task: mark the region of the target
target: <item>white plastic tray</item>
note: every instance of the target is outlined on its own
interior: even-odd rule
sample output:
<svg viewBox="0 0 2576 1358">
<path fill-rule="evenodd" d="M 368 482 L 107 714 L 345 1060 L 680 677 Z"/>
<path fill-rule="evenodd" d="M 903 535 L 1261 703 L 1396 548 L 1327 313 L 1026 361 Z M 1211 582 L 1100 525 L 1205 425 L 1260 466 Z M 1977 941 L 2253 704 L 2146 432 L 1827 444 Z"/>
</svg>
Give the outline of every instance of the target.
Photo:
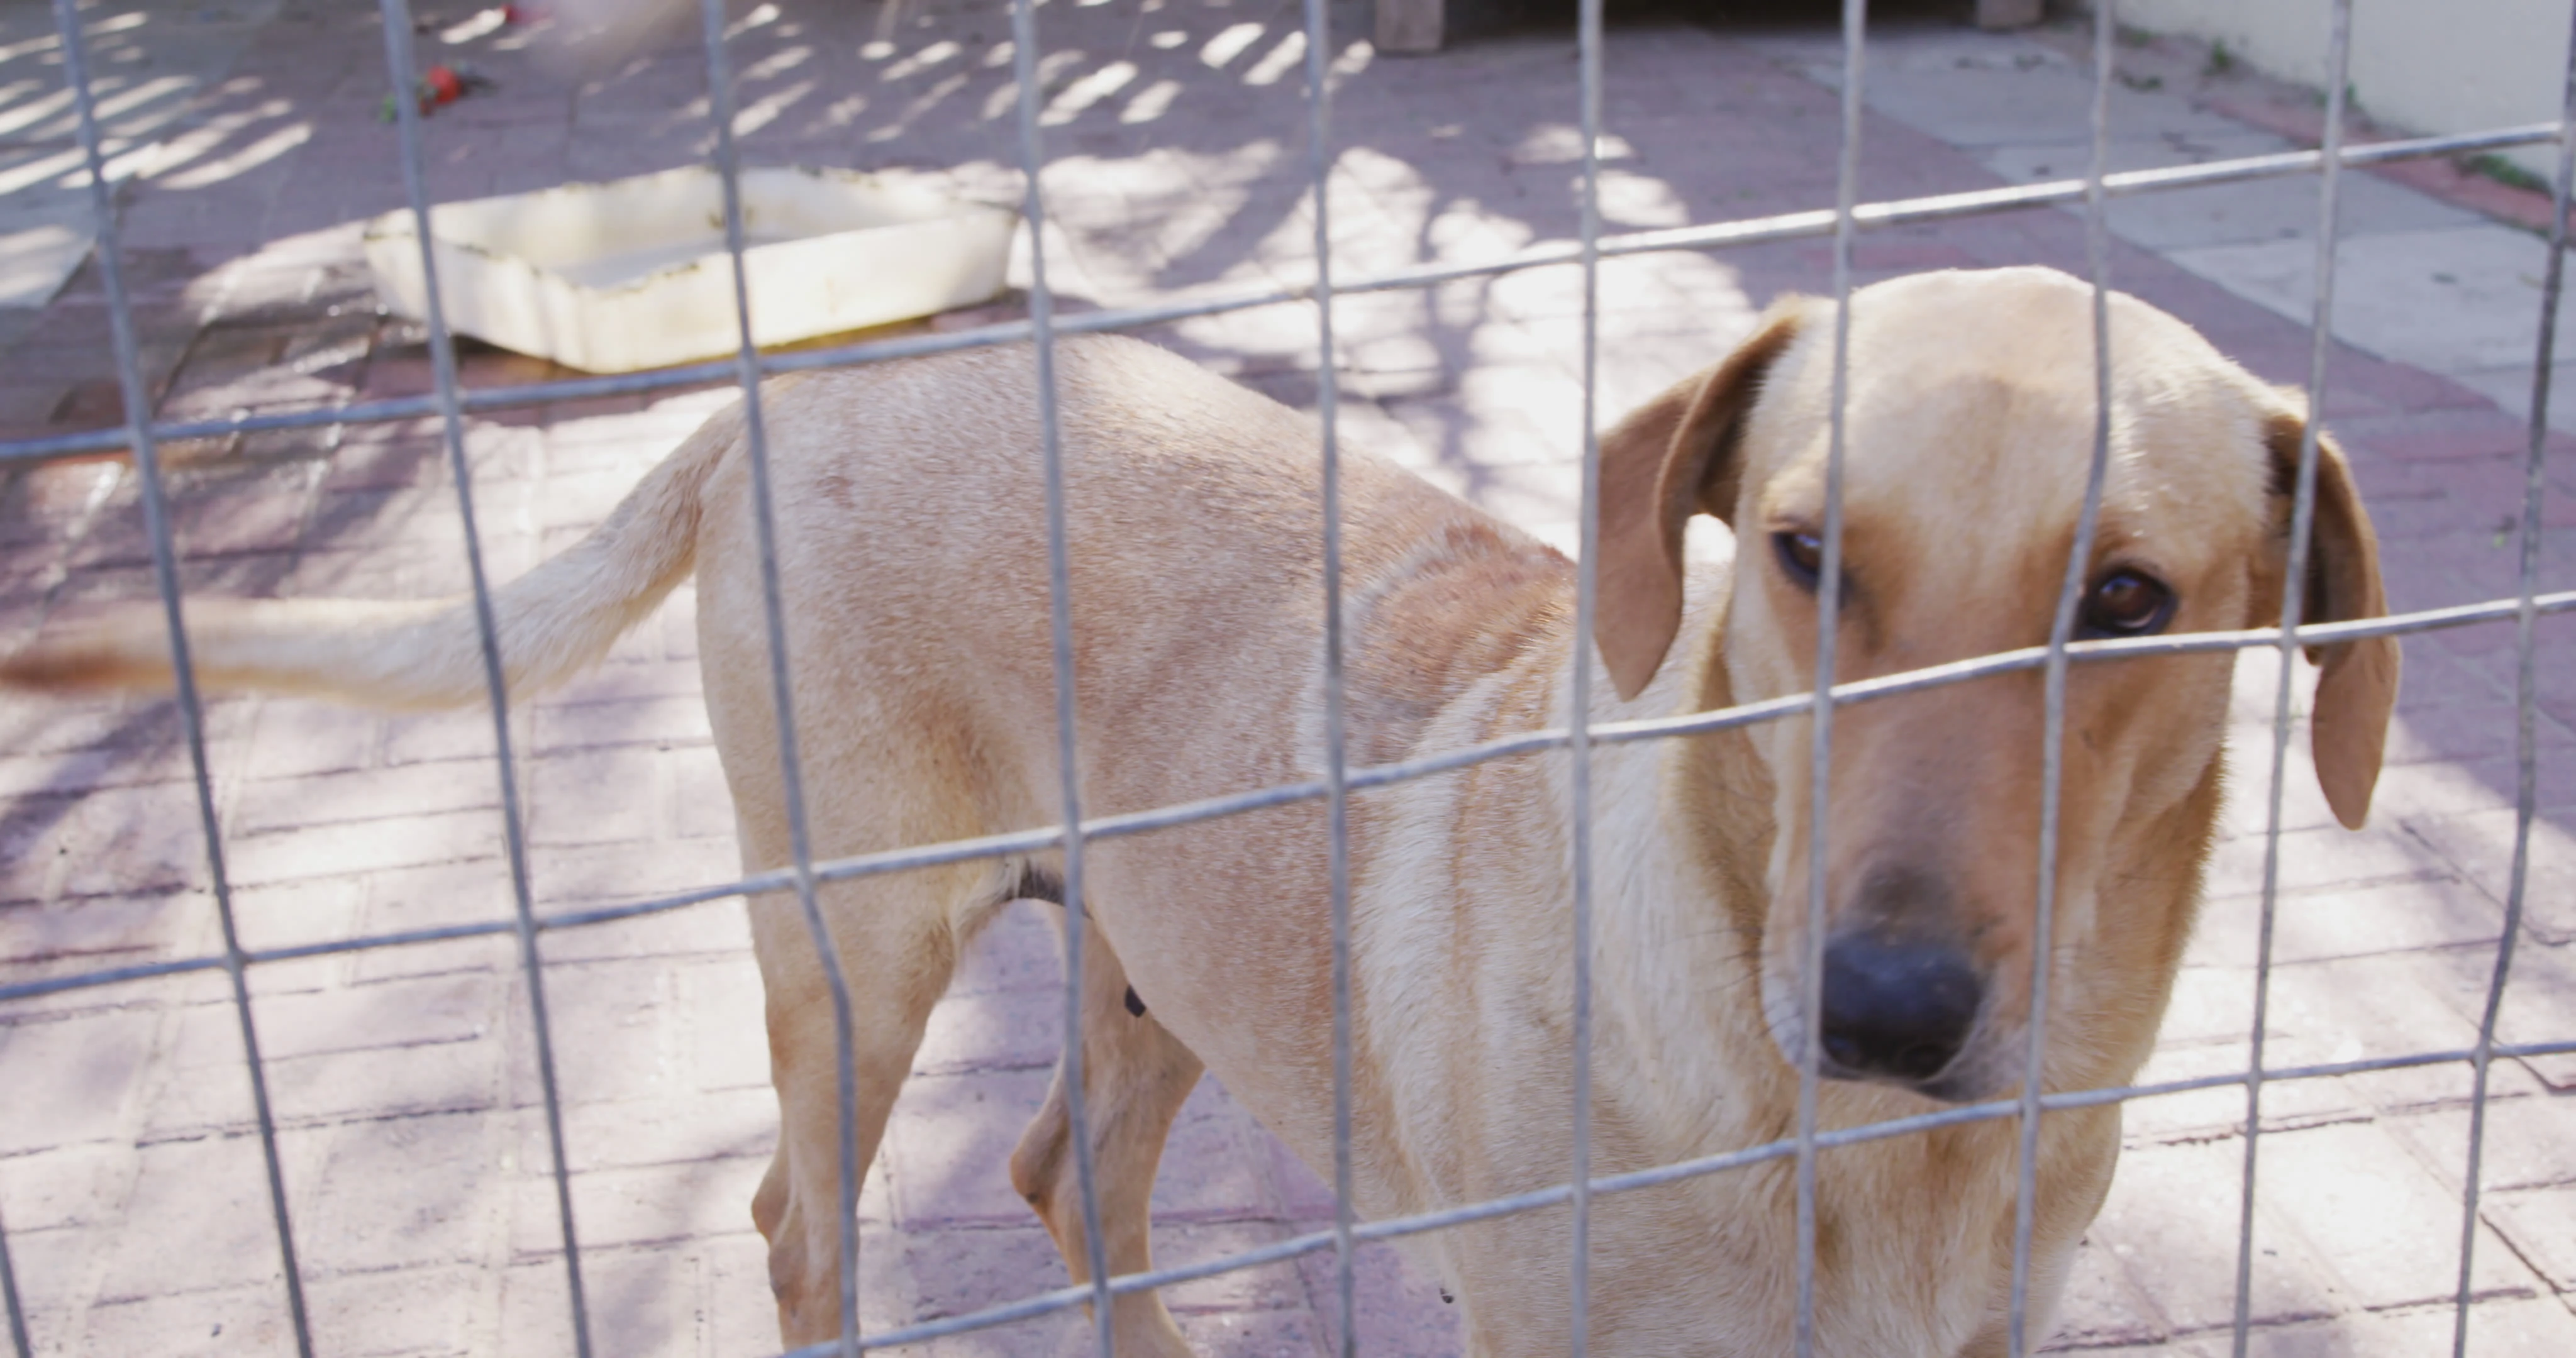
<svg viewBox="0 0 2576 1358">
<path fill-rule="evenodd" d="M 732 354 L 739 347 L 732 278 L 724 247 L 722 185 L 713 170 L 693 167 L 628 179 L 439 205 L 430 210 L 434 250 L 447 323 L 457 332 L 587 372 L 623 372 Z M 781 344 L 981 303 L 1001 292 L 1018 213 L 848 171 L 778 167 L 741 171 L 746 273 L 756 345 Z M 374 219 L 365 232 L 365 250 L 379 296 L 399 316 L 425 318 L 425 295 L 413 214 L 406 209 Z"/>
</svg>

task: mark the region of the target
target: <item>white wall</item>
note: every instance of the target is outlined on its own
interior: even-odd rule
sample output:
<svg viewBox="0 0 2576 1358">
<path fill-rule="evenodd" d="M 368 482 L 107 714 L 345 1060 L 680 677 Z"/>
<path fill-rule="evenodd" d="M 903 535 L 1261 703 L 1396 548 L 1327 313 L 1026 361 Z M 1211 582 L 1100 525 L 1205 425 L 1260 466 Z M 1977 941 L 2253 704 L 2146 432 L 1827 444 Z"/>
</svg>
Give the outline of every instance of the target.
<svg viewBox="0 0 2576 1358">
<path fill-rule="evenodd" d="M 2569 47 L 2571 8 L 2567 0 L 2354 0 L 2350 76 L 2354 94 L 2371 117 L 2389 125 L 2427 133 L 2447 134 L 2558 118 Z M 2124 25 L 2224 42 L 2230 54 L 2268 73 L 2321 88 L 2328 81 L 2329 0 L 2118 0 L 2116 14 Z M 2527 148 L 2514 158 L 2544 176 L 2555 169 L 2551 148 Z"/>
</svg>

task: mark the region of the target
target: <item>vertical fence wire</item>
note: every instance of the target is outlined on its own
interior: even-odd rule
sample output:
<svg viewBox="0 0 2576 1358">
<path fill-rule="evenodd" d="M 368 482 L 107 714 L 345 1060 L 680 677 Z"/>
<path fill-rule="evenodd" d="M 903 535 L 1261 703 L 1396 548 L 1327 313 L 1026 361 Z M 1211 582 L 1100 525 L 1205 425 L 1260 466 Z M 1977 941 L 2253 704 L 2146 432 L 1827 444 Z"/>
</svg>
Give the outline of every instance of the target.
<svg viewBox="0 0 2576 1358">
<path fill-rule="evenodd" d="M 2331 16 L 2327 95 L 2323 130 L 2309 376 L 2284 580 L 2271 747 L 2255 983 L 2246 1084 L 2247 1105 L 2232 1336 L 2233 1358 L 2245 1358 L 2250 1342 L 2258 1159 L 2271 969 L 2277 908 L 2281 821 L 2299 651 L 2298 629 L 2303 619 L 2311 546 L 2327 366 L 2333 343 L 2331 325 L 2343 130 L 2347 93 L 2352 0 L 2335 0 Z"/>
<path fill-rule="evenodd" d="M 293 1332 L 300 1358 L 313 1354 L 310 1322 L 296 1250 L 273 1109 L 260 1050 L 226 862 L 205 737 L 204 712 L 183 617 L 182 584 L 169 502 L 152 427 L 153 397 L 141 368 L 130 297 L 122 271 L 120 235 L 76 0 L 52 0 L 67 80 L 72 97 L 97 230 L 94 255 L 108 306 L 112 348 L 172 662 L 178 711 L 189 757 L 213 900 L 223 941 L 223 957 L 242 1043 Z"/>
<path fill-rule="evenodd" d="M 2559 306 L 2563 288 L 2572 179 L 2576 181 L 2576 143 L 2565 132 L 2576 125 L 2576 21 L 2572 23 L 2561 105 L 2561 125 L 2535 359 L 2519 549 L 2519 605 L 2516 618 L 2516 820 L 2507 897 L 2493 969 L 2473 1051 L 2469 1138 L 2463 1185 L 2460 1262 L 2454 1312 L 2454 1356 L 2466 1358 L 2489 1082 L 2498 1023 L 2527 900 L 2530 841 L 2537 801 L 2536 689 L 2537 685 L 2537 592 L 2550 403 Z"/>
<path fill-rule="evenodd" d="M 2019 1102 L 2014 1231 L 2008 1299 L 2007 1353 L 2016 1358 L 2027 1352 L 2030 1290 L 2048 1019 L 2053 977 L 2069 658 L 2067 653 L 2087 585 L 2108 467 L 2113 397 L 2110 324 L 2108 201 L 2102 185 L 2110 169 L 2109 107 L 2116 0 L 2094 0 L 2094 77 L 2090 115 L 2091 161 L 2086 180 L 2086 251 L 2090 285 L 2095 409 L 2085 492 L 2053 615 L 2043 676 L 2044 700 L 2040 821 L 2024 1068 Z"/>
<path fill-rule="evenodd" d="M 19 1290 L 7 1243 L 5 1223 L 0 1221 L 0 1302 L 5 1302 L 10 1337 L 16 1358 L 34 1358 L 23 1299 Z"/>
<path fill-rule="evenodd" d="M 400 145 L 400 163 L 418 244 L 434 387 L 447 461 L 454 482 L 491 717 L 519 958 L 527 989 L 576 1351 L 585 1358 L 591 1353 L 586 1295 L 577 1240 L 557 1068 L 544 985 L 511 734 L 506 671 L 477 523 L 470 461 L 466 453 L 453 338 L 444 316 L 431 215 L 424 175 L 411 11 L 407 0 L 380 0 L 379 8 Z"/>
<path fill-rule="evenodd" d="M 1797 1353 L 1815 1350 L 1822 977 L 1854 245 L 1862 118 L 1867 0 L 1844 0 L 1843 134 L 1833 223 L 1834 324 L 1815 694 L 1812 706 L 1808 920 L 1798 1002 L 1802 1034 L 1797 1130 Z M 75 0 L 53 0 L 99 225 L 97 253 L 299 1353 L 313 1346 L 245 968 L 250 955 L 239 945 L 182 602 L 170 507 L 120 261 L 118 233 Z M 1065 471 L 1054 371 L 1053 298 L 1046 281 L 1035 0 L 1014 0 L 1019 127 L 1032 245 L 1031 327 L 1044 465 L 1052 648 L 1064 825 L 1067 974 L 1065 1079 L 1098 1341 L 1109 1352 L 1114 1325 L 1083 1088 L 1083 954 L 1086 925 Z M 1304 0 L 1317 280 L 1326 763 L 1332 926 L 1336 1218 L 1333 1245 L 1341 1311 L 1340 1353 L 1356 1354 L 1350 1104 L 1352 1026 L 1338 375 L 1330 252 L 1330 23 L 1326 0 Z M 2115 27 L 2113 0 L 2094 9 L 2093 163 L 2084 188 L 2093 294 L 2096 427 L 2084 501 L 2048 640 L 2037 914 L 2019 1138 L 2009 1352 L 2025 1352 L 2068 667 L 2109 456 L 2108 90 Z M 1582 489 L 1569 751 L 1575 964 L 1571 1351 L 1586 1351 L 1589 1299 L 1591 1036 L 1591 615 L 1596 605 L 1601 0 L 1580 0 Z M 744 252 L 747 246 L 722 0 L 702 0 L 712 114 L 740 341 L 735 364 L 743 391 L 796 893 L 828 980 L 837 1017 L 842 1352 L 858 1348 L 856 1202 L 859 1170 L 851 998 L 818 899 L 809 843 Z M 437 411 L 454 477 L 489 687 L 522 965 L 529 988 L 577 1346 L 591 1352 L 551 1035 L 514 770 L 503 657 L 474 512 L 453 340 L 444 320 L 413 94 L 408 0 L 381 0 L 403 171 L 421 251 Z M 2256 1186 L 2285 765 L 2314 513 L 2328 359 L 2352 0 L 2335 0 L 2322 158 L 2309 380 L 2280 626 L 2232 1337 L 2241 1358 L 2250 1336 Z M 2517 821 L 2506 913 L 2479 1029 L 2463 1207 L 2454 1354 L 2465 1354 L 2491 1060 L 2526 894 L 2536 799 L 2535 694 L 2538 555 L 2557 305 L 2562 289 L 2571 181 L 2576 181 L 2576 34 L 2571 34 L 2520 522 L 2517 658 Z M 0 1233 L 0 1274 L 15 1351 L 33 1353 L 5 1233 Z"/>
<path fill-rule="evenodd" d="M 775 494 L 767 441 L 745 261 L 745 230 L 723 0 L 702 0 L 700 10 L 707 69 L 710 111 L 737 328 L 735 360 L 745 422 L 745 444 L 751 476 L 771 688 L 784 804 L 798 907 L 821 966 L 833 1008 L 838 1188 L 836 1205 L 840 1346 L 844 1358 L 854 1358 L 859 1350 L 859 1234 L 856 1211 L 865 1167 L 860 1162 L 852 1002 L 846 976 L 819 899 L 804 791 L 782 581 L 777 560 Z"/>
<path fill-rule="evenodd" d="M 1074 638 L 1060 415 L 1055 376 L 1056 338 L 1046 264 L 1036 0 L 1013 0 L 1013 44 L 1019 136 L 1025 182 L 1024 213 L 1030 240 L 1031 284 L 1029 301 L 1044 480 L 1054 701 L 1062 814 L 1066 976 L 1063 1078 L 1076 1171 L 1096 1341 L 1103 1356 L 1113 1353 L 1113 1304 L 1100 1213 L 1085 1090 L 1083 983 L 1088 914 L 1083 888 L 1085 837 L 1082 829 Z"/>
<path fill-rule="evenodd" d="M 1597 607 L 1600 468 L 1597 407 L 1599 280 L 1599 153 L 1602 134 L 1601 84 L 1603 0 L 1581 0 L 1578 17 L 1579 132 L 1582 140 L 1579 217 L 1581 284 L 1581 466 L 1577 521 L 1577 588 L 1573 631 L 1568 750 L 1573 952 L 1573 1066 L 1571 1198 L 1570 1354 L 1582 1358 L 1588 1347 L 1591 1216 L 1593 1004 L 1593 763 L 1590 725 L 1594 675 L 1593 619 Z"/>
<path fill-rule="evenodd" d="M 1808 890 L 1799 970 L 1799 1087 L 1796 1114 L 1796 1309 L 1793 1338 L 1796 1358 L 1811 1358 L 1815 1350 L 1815 1281 L 1818 1204 L 1817 1129 L 1822 1057 L 1823 974 L 1825 951 L 1828 796 L 1842 576 L 1843 490 L 1846 449 L 1853 250 L 1864 106 L 1866 0 L 1843 0 L 1842 139 L 1839 156 L 1832 258 L 1834 303 L 1823 541 L 1816 589 L 1817 635 L 1811 713 Z"/>
<path fill-rule="evenodd" d="M 1323 764 L 1326 799 L 1333 1103 L 1334 1271 L 1338 1318 L 1333 1349 L 1343 1358 L 1355 1358 L 1357 1348 L 1351 1093 L 1355 1018 L 1352 990 L 1345 669 L 1346 661 L 1337 356 L 1334 323 L 1330 191 L 1332 169 L 1330 20 L 1327 0 L 1304 0 L 1310 177 L 1313 189 L 1318 402 L 1321 467 L 1321 575 L 1323 618 Z"/>
</svg>

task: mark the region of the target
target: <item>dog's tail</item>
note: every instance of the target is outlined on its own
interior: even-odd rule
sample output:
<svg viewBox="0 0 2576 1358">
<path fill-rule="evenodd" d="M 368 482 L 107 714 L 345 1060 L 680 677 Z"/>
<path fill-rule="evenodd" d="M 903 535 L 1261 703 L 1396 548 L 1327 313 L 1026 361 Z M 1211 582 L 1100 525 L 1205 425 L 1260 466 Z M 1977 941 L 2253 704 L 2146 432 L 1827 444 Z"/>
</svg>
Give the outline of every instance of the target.
<svg viewBox="0 0 2576 1358">
<path fill-rule="evenodd" d="M 310 694 L 377 707 L 435 709 L 480 702 L 488 691 L 480 625 L 471 596 L 442 600 L 191 600 L 185 608 L 193 672 L 206 688 Z M 703 492 L 710 474 L 739 441 L 743 420 L 738 406 L 714 416 L 646 477 L 592 534 L 492 595 L 493 619 L 509 690 L 516 695 L 559 683 L 601 657 L 624 632 L 645 618 L 693 568 Z M 136 605 L 37 643 L 0 664 L 0 687 L 49 690 L 168 688 L 175 681 L 162 608 Z"/>
</svg>

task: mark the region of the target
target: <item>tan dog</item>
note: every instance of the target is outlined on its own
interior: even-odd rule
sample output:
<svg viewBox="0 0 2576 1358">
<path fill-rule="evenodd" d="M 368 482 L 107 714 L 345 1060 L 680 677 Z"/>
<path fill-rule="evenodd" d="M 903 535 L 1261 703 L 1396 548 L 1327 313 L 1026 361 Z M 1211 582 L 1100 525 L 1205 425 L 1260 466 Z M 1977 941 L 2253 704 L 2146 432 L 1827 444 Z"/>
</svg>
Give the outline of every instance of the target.
<svg viewBox="0 0 2576 1358">
<path fill-rule="evenodd" d="M 974 352 L 774 382 L 765 395 L 815 852 L 831 857 L 1049 824 L 1058 814 L 1037 406 L 1027 350 Z M 1321 704 L 1317 435 L 1308 420 L 1142 343 L 1081 338 L 1059 356 L 1086 810 L 1104 815 L 1317 777 Z M 1368 1216 L 1418 1212 L 1565 1181 L 1572 1069 L 1565 756 L 1511 758 L 1360 794 L 1352 803 L 1356 1194 Z M 2089 289 L 2057 273 L 1930 274 L 1870 287 L 1853 300 L 1841 678 L 1880 675 L 2045 641 L 2080 505 L 2095 418 Z M 1791 1134 L 1810 823 L 1805 720 L 1596 752 L 1595 1171 L 1628 1171 Z M 1849 707 L 1837 718 L 1829 801 L 1823 1122 L 1837 1128 L 2011 1093 L 2023 1062 L 2040 809 L 2041 677 L 2027 671 Z M 1092 846 L 1084 1067 L 1110 1266 L 1147 1269 L 1149 1191 L 1165 1130 L 1205 1065 L 1313 1167 L 1332 1164 L 1324 812 L 1309 802 Z M 1810 689 L 1833 318 L 1828 303 L 1787 299 L 1727 361 L 1655 399 L 1604 438 L 1599 721 L 1709 709 Z M 2228 655 L 2079 665 L 2070 679 L 2046 1085 L 2063 1090 L 2123 1083 L 2147 1057 L 2192 918 L 2220 796 Z M 1559 554 L 1357 451 L 1346 461 L 1350 756 L 1364 765 L 1568 722 L 1573 569 Z M 2113 457 L 2083 613 L 2086 635 L 2243 628 L 2276 620 L 2302 412 L 2169 316 L 2116 296 Z M 788 862 L 748 475 L 737 414 L 693 435 L 589 538 L 496 596 L 508 671 L 521 689 L 556 682 L 592 660 L 695 567 L 708 702 L 751 870 Z M 2006 1119 L 1861 1144 L 1822 1156 L 1816 1351 L 1839 1356 L 2001 1354 L 2013 1238 L 2016 1128 Z M 1590 1345 L 1599 1353 L 1777 1355 L 1791 1347 L 1794 1171 L 1786 1160 L 1595 1201 Z M 751 902 L 784 1129 L 754 1207 L 791 1344 L 837 1329 L 836 1121 L 830 1004 L 792 900 Z M 1005 900 L 1048 891 L 1057 863 L 1049 857 L 867 877 L 824 892 L 856 1008 L 862 1156 L 868 1155 L 966 939 Z M 195 605 L 198 664 L 207 682 L 432 706 L 480 702 L 483 675 L 469 609 L 456 603 Z M 1415 1238 L 1419 1261 L 1458 1296 L 1474 1354 L 1559 1354 L 1567 1347 L 1569 1215 L 1560 1208 Z M 2398 674 L 2391 641 L 2329 648 L 2314 710 L 2318 770 L 2345 824 L 2365 816 Z M 2113 1173 L 2117 1106 L 2049 1115 L 2036 1171 L 2036 1331 Z M 2380 614 L 2375 541 L 2340 455 L 2323 448 L 2309 619 Z M 5 676 L 19 685 L 167 681 L 154 617 L 22 655 Z M 1010 1165 L 1079 1279 L 1085 1261 L 1061 1083 Z M 1119 1347 L 1136 1354 L 1186 1351 L 1158 1297 L 1117 1303 Z M 1735 526 L 1734 567 L 1684 571 L 1682 528 L 1699 511 Z"/>
</svg>

